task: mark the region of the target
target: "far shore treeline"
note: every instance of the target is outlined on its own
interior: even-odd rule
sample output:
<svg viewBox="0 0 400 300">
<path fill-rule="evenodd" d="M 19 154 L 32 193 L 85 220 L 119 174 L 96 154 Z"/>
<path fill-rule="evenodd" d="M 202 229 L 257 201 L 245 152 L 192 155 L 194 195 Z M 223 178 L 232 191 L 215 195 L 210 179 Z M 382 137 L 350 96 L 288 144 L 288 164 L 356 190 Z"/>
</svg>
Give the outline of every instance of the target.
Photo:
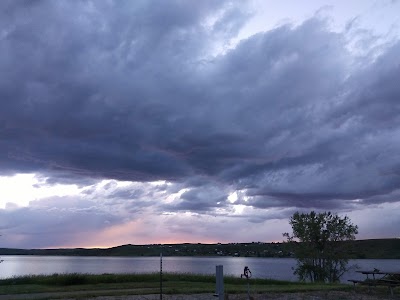
<svg viewBox="0 0 400 300">
<path fill-rule="evenodd" d="M 166 244 L 133 245 L 129 244 L 105 249 L 99 248 L 79 248 L 57 249 L 22 249 L 0 248 L 0 255 L 47 255 L 70 256 L 159 256 L 161 252 L 165 256 L 226 256 L 249 257 L 271 257 L 288 258 L 293 257 L 293 253 L 287 243 L 274 243 L 252 242 L 251 243 L 205 244 L 200 243 Z M 369 240 L 359 240 L 344 242 L 350 243 L 353 249 L 349 258 L 360 259 L 400 259 L 400 239 L 371 239 Z"/>
</svg>

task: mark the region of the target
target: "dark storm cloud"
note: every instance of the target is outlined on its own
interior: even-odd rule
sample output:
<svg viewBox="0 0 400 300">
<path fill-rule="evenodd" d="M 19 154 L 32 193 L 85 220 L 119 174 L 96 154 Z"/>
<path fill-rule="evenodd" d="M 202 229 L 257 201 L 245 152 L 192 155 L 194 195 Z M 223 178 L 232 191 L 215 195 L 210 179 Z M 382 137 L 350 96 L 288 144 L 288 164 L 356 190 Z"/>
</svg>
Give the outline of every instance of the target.
<svg viewBox="0 0 400 300">
<path fill-rule="evenodd" d="M 0 68 L 0 155 L 1 173 L 36 172 L 48 177 L 48 183 L 81 181 L 102 178 L 144 182 L 158 180 L 173 181 L 176 185 L 167 189 L 190 188 L 167 206 L 166 210 L 206 212 L 227 205 L 226 199 L 231 191 L 241 190 L 248 198 L 237 203 L 259 208 L 286 207 L 349 208 L 355 199 L 366 198 L 365 203 L 396 201 L 388 196 L 399 187 L 400 130 L 400 87 L 397 82 L 400 77 L 400 44 L 396 42 L 382 48 L 378 57 L 373 51 L 361 57 L 349 51 L 344 34 L 331 32 L 323 20 L 311 19 L 296 27 L 287 25 L 249 37 L 232 49 L 225 48 L 247 20 L 248 14 L 239 2 L 121 1 L 116 2 L 90 1 L 47 1 L 31 2 L 11 1 L 1 3 Z M 142 199 L 147 191 L 128 188 L 108 195 L 109 199 Z M 221 191 L 208 193 L 215 182 Z M 166 198 L 158 195 L 150 201 L 162 201 Z"/>
<path fill-rule="evenodd" d="M 174 131 L 178 130 L 191 118 L 184 112 L 193 108 L 191 102 L 202 102 L 193 92 L 195 81 L 191 82 L 193 67 L 211 44 L 212 33 L 199 24 L 207 21 L 208 14 L 223 8 L 211 1 L 204 1 L 198 4 L 181 4 L 173 2 L 142 3 L 122 2 L 109 8 L 107 2 L 79 2 L 72 4 L 65 2 L 49 2 L 28 5 L 24 2 L 5 4 L 4 15 L 11 10 L 12 19 L 6 18 L 1 46 L 2 58 L 1 64 L 3 72 L 0 94 L 3 104 L 1 123 L 3 171 L 31 171 L 45 168 L 54 170 L 69 171 L 77 175 L 126 179 L 146 180 L 162 178 L 175 179 L 192 172 L 179 153 L 169 151 L 162 140 L 173 142 Z M 180 133 L 177 139 L 188 137 L 188 146 L 183 142 L 183 152 L 190 150 L 191 125 L 188 133 Z M 224 9 L 228 16 L 232 8 Z M 218 34 L 223 29 L 218 25 Z"/>
</svg>

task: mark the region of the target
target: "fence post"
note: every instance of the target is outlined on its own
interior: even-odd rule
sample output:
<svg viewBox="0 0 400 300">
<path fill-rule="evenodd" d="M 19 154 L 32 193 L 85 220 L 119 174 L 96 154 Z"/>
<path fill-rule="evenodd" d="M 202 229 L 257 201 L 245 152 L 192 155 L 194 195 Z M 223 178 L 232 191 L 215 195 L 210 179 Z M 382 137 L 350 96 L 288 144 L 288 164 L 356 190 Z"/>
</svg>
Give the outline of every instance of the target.
<svg viewBox="0 0 400 300">
<path fill-rule="evenodd" d="M 162 300 L 163 296 L 163 292 L 162 279 L 163 281 L 162 274 L 162 251 L 160 254 L 160 300 Z"/>
<path fill-rule="evenodd" d="M 216 268 L 216 291 L 215 296 L 219 297 L 218 298 L 218 300 L 224 300 L 224 291 L 223 272 L 223 265 L 217 265 Z"/>
</svg>

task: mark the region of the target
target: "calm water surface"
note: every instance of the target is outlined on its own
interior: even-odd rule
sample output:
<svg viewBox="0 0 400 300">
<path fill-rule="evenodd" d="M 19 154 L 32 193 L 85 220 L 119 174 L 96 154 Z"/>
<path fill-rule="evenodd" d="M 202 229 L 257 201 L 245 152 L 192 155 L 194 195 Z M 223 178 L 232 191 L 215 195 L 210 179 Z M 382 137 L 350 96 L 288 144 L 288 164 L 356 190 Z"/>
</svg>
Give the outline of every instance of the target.
<svg viewBox="0 0 400 300">
<path fill-rule="evenodd" d="M 146 273 L 159 272 L 160 268 L 160 257 L 87 257 L 65 256 L 2 256 L 3 262 L 0 266 L 0 278 L 7 278 L 15 276 L 42 274 L 67 273 L 89 273 L 93 274 L 112 273 Z M 215 274 L 215 265 L 223 265 L 224 269 L 224 274 L 239 276 L 243 271 L 244 266 L 248 266 L 254 278 L 269 278 L 294 281 L 298 279 L 293 274 L 292 267 L 296 266 L 296 260 L 289 258 L 256 258 L 234 257 L 163 257 L 163 272 L 195 273 L 200 274 Z M 376 268 L 386 271 L 400 271 L 400 260 L 375 260 L 365 259 L 363 260 L 353 260 L 350 264 L 357 264 L 360 269 L 371 269 Z M 343 282 L 350 278 L 359 279 L 364 279 L 364 275 L 357 273 L 353 270 L 344 275 L 342 279 Z"/>
</svg>

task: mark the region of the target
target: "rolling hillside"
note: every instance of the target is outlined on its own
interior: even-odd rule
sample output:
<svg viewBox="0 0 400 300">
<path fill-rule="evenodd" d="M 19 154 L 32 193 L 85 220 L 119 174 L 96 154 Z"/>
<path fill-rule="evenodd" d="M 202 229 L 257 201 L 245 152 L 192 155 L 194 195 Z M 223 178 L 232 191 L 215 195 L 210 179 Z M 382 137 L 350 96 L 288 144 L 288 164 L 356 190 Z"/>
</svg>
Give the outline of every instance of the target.
<svg viewBox="0 0 400 300">
<path fill-rule="evenodd" d="M 292 257 L 292 254 L 287 244 L 283 243 L 271 243 L 253 242 L 251 243 L 207 244 L 191 244 L 187 243 L 181 244 L 175 244 L 125 245 L 104 249 L 97 248 L 91 249 L 78 248 L 72 249 L 20 249 L 0 248 L 0 255 L 48 255 L 71 256 L 158 256 L 162 252 L 164 256 L 234 256 L 257 257 Z M 359 240 L 350 242 L 353 249 L 351 258 L 366 259 L 400 259 L 400 239 L 375 239 L 371 240 Z"/>
</svg>

